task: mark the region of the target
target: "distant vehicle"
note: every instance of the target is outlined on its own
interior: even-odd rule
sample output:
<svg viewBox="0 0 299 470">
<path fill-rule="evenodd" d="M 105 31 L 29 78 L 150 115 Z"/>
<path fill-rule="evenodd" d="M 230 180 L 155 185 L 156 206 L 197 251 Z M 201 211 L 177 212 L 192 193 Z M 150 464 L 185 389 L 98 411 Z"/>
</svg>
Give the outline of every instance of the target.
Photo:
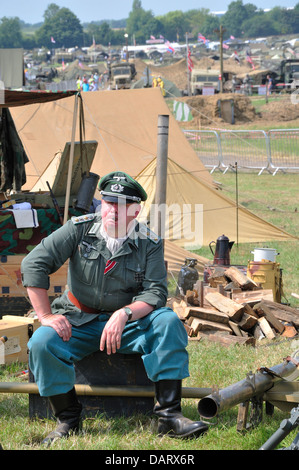
<svg viewBox="0 0 299 470">
<path fill-rule="evenodd" d="M 135 68 L 135 64 L 127 62 L 123 62 L 119 63 L 112 64 L 109 68 L 109 76 L 110 88 L 115 90 L 116 89 L 129 89 L 131 86 L 133 80 L 137 73 Z"/>
<path fill-rule="evenodd" d="M 213 88 L 215 93 L 219 93 L 220 86 L 219 79 L 220 71 L 216 70 L 206 69 L 193 69 L 191 73 L 190 88 L 192 95 L 202 94 L 204 88 L 208 89 Z"/>
<path fill-rule="evenodd" d="M 277 77 L 275 81 L 275 89 L 279 89 L 283 88 L 287 91 L 293 92 L 295 90 L 299 88 L 299 60 L 293 59 L 286 59 L 281 62 L 280 67 L 280 76 Z"/>
</svg>

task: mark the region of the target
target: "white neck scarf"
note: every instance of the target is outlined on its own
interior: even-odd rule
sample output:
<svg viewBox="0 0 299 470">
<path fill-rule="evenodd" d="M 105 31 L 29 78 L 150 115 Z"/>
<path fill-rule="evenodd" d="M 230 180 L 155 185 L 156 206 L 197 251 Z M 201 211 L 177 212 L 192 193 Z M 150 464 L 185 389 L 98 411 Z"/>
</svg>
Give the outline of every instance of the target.
<svg viewBox="0 0 299 470">
<path fill-rule="evenodd" d="M 113 256 L 119 249 L 123 244 L 130 234 L 136 225 L 133 223 L 126 236 L 121 238 L 114 238 L 109 236 L 105 230 L 103 224 L 101 224 L 100 231 L 101 236 L 105 239 L 108 250 L 110 251 Z"/>
</svg>

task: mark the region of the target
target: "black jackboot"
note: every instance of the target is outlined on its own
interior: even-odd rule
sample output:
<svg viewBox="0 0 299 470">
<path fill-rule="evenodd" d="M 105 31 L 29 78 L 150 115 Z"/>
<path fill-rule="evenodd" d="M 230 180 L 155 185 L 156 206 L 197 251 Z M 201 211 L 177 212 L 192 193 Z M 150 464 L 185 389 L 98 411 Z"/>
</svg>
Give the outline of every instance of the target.
<svg viewBox="0 0 299 470">
<path fill-rule="evenodd" d="M 204 423 L 200 421 L 192 421 L 189 419 L 184 417 L 181 411 L 181 380 L 163 380 L 155 383 L 156 396 L 157 402 L 154 408 L 154 414 L 159 417 L 158 424 L 158 433 L 162 435 L 166 434 L 170 437 L 176 437 L 181 438 L 194 437 L 200 435 L 208 430 L 208 426 Z"/>
<path fill-rule="evenodd" d="M 71 432 L 78 432 L 80 428 L 81 421 L 80 417 L 82 409 L 82 404 L 78 401 L 76 393 L 74 388 L 65 394 L 61 394 L 49 397 L 50 404 L 53 411 L 54 415 L 57 419 L 58 424 L 57 428 L 53 431 L 43 440 L 42 444 L 50 445 L 56 439 L 64 437 L 68 437 Z"/>
</svg>

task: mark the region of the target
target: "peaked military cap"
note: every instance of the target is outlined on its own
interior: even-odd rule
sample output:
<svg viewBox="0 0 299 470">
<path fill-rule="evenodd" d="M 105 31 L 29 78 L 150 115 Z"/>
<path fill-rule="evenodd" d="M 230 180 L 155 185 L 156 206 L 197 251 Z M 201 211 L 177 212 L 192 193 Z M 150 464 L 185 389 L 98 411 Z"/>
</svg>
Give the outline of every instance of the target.
<svg viewBox="0 0 299 470">
<path fill-rule="evenodd" d="M 118 171 L 116 172 L 112 172 L 102 177 L 99 183 L 98 187 L 103 199 L 107 201 L 113 202 L 117 202 L 121 200 L 128 202 L 139 202 L 147 200 L 147 195 L 145 191 L 139 183 L 130 176 L 123 172 Z"/>
</svg>

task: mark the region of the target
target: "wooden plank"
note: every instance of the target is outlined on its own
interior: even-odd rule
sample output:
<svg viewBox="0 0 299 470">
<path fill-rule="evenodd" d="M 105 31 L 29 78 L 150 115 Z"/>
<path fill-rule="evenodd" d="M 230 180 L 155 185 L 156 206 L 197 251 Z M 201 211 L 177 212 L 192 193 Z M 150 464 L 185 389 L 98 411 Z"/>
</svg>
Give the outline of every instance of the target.
<svg viewBox="0 0 299 470">
<path fill-rule="evenodd" d="M 284 326 L 279 319 L 277 319 L 273 313 L 270 308 L 268 308 L 262 301 L 254 306 L 253 310 L 261 317 L 261 316 L 265 316 L 269 324 L 280 334 L 282 334 L 285 328 Z"/>
<path fill-rule="evenodd" d="M 283 321 L 287 322 L 292 323 L 297 327 L 295 328 L 299 328 L 299 320 L 298 311 L 295 309 L 291 307 L 283 305 L 279 303 L 263 300 L 263 302 L 266 306 L 270 308 L 271 311 L 277 319 Z"/>
<path fill-rule="evenodd" d="M 188 304 L 183 300 L 179 301 L 181 302 L 175 301 L 173 301 L 171 305 L 171 307 L 177 314 L 180 319 L 184 320 L 188 318 L 189 316 L 189 312 L 190 308 L 186 305 Z"/>
<path fill-rule="evenodd" d="M 203 332 L 200 331 L 198 334 L 198 338 L 202 339 L 206 339 L 212 342 L 216 342 L 221 344 L 225 346 L 233 346 L 242 344 L 243 345 L 253 346 L 254 347 L 256 343 L 256 339 L 253 337 L 242 337 L 230 335 L 223 336 L 216 334 L 214 334 L 208 335 Z"/>
<path fill-rule="evenodd" d="M 253 304 L 259 302 L 263 300 L 268 300 L 273 301 L 273 290 L 271 289 L 261 289 L 259 290 L 249 291 L 234 293 L 232 293 L 232 300 L 233 300 L 238 303 L 249 303 Z"/>
<path fill-rule="evenodd" d="M 189 315 L 195 317 L 204 319 L 221 323 L 228 324 L 229 318 L 229 316 L 225 313 L 218 311 L 220 310 L 204 307 L 193 307 L 193 306 L 189 308 Z"/>
<path fill-rule="evenodd" d="M 190 318 L 193 318 L 191 325 L 192 330 L 193 328 L 195 335 L 196 333 L 197 335 L 198 331 L 206 330 L 214 330 L 226 332 L 230 334 L 232 333 L 232 332 L 229 326 L 215 322 L 210 321 L 199 318 L 192 317 Z"/>
<path fill-rule="evenodd" d="M 265 336 L 269 339 L 273 339 L 275 338 L 275 334 L 269 324 L 265 317 L 262 317 L 257 320 L 262 331 Z"/>
<path fill-rule="evenodd" d="M 242 337 L 243 336 L 239 326 L 238 325 L 238 324 L 232 321 L 229 321 L 229 325 L 235 335 L 238 336 Z"/>
<path fill-rule="evenodd" d="M 258 287 L 256 283 L 251 279 L 249 278 L 235 266 L 231 266 L 225 270 L 225 276 L 226 276 L 233 281 L 236 285 L 240 287 L 244 290 L 248 290 L 257 288 Z"/>
<path fill-rule="evenodd" d="M 265 299 L 265 304 L 271 308 L 278 308 L 287 312 L 288 313 L 292 314 L 299 317 L 299 309 L 282 304 L 281 304 L 277 302 L 271 301 L 267 299 L 266 301 Z"/>
<path fill-rule="evenodd" d="M 255 316 L 250 315 L 245 312 L 244 312 L 242 317 L 238 324 L 240 328 L 246 330 L 244 331 L 248 331 L 250 330 L 254 327 L 258 320 Z"/>
<path fill-rule="evenodd" d="M 231 320 L 239 321 L 241 319 L 244 309 L 243 305 L 239 304 L 233 300 L 228 298 L 221 294 L 217 292 L 213 293 L 206 294 L 206 300 L 214 307 L 218 310 L 222 312 L 227 314 Z"/>
</svg>

